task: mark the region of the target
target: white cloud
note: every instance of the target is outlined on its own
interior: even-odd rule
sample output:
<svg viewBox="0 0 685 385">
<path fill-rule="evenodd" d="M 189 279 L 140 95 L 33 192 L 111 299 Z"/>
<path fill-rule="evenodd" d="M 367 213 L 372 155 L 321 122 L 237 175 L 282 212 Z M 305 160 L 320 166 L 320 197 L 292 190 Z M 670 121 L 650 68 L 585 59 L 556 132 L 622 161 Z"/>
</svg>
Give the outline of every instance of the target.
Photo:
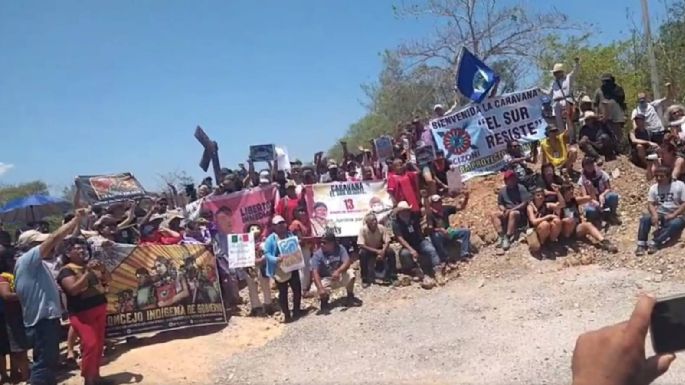
<svg viewBox="0 0 685 385">
<path fill-rule="evenodd" d="M 8 164 L 1 162 L 0 163 L 0 176 L 4 175 L 6 173 L 11 170 L 14 166 L 13 164 Z"/>
</svg>

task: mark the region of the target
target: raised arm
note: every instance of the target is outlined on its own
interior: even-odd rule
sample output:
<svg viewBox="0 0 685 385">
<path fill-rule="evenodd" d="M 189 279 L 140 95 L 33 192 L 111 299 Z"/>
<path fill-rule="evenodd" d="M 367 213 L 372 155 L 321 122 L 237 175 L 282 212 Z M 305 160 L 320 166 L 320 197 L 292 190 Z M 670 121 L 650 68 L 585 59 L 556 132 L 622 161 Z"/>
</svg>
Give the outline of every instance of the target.
<svg viewBox="0 0 685 385">
<path fill-rule="evenodd" d="M 41 258 L 46 259 L 51 257 L 55 249 L 60 242 L 69 235 L 73 233 L 74 229 L 78 227 L 81 219 L 87 215 L 90 209 L 80 208 L 75 211 L 74 218 L 65 224 L 64 224 L 54 232 L 50 234 L 48 238 L 40 245 L 39 249 Z"/>
</svg>

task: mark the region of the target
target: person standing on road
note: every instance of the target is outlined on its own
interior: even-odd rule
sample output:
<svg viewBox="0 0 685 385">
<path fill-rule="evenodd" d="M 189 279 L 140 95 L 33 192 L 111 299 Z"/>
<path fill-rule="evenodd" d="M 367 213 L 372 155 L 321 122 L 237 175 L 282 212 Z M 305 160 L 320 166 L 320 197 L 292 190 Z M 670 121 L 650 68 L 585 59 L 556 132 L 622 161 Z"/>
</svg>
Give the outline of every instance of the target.
<svg viewBox="0 0 685 385">
<path fill-rule="evenodd" d="M 288 226 L 283 216 L 275 215 L 272 220 L 273 228 L 273 233 L 268 236 L 264 243 L 264 255 L 266 258 L 266 275 L 276 281 L 279 293 L 278 301 L 284 316 L 284 322 L 289 323 L 305 314 L 301 308 L 302 291 L 299 271 L 285 272 L 281 266 L 283 258 L 280 254 L 280 250 L 277 242 L 295 235 L 288 230 Z M 289 311 L 288 298 L 288 286 L 290 286 L 293 298 L 293 311 Z"/>
<path fill-rule="evenodd" d="M 58 244 L 66 237 L 74 232 L 82 219 L 86 217 L 89 211 L 82 208 L 75 211 L 75 217 L 51 234 L 44 234 L 32 229 L 21 234 L 17 242 L 17 246 L 26 252 L 18 258 L 15 268 L 16 291 L 23 309 L 23 317 L 27 336 L 33 342 L 33 364 L 31 370 L 30 384 L 35 385 L 56 385 L 56 372 L 59 361 L 60 320 L 62 313 L 58 288 L 54 278 L 43 261 L 52 257 Z"/>
</svg>

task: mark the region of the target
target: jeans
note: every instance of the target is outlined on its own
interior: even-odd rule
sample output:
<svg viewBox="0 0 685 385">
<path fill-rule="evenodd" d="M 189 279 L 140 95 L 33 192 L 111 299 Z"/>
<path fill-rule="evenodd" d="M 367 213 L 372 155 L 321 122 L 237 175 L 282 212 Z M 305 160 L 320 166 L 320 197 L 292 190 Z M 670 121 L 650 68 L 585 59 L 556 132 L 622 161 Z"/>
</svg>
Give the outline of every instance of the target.
<svg viewBox="0 0 685 385">
<path fill-rule="evenodd" d="M 448 228 L 447 230 L 448 234 L 443 234 L 436 232 L 434 232 L 429 236 L 442 262 L 448 262 L 449 257 L 446 249 L 449 243 L 455 240 L 460 243 L 460 257 L 463 258 L 469 256 L 470 238 L 471 233 L 469 229 L 453 228 Z"/>
<path fill-rule="evenodd" d="M 604 206 L 601 208 L 594 206 L 586 206 L 585 210 L 585 214 L 588 221 L 595 221 L 601 219 L 601 214 L 599 210 L 608 209 L 612 215 L 615 215 L 616 213 L 619 202 L 619 194 L 614 192 L 610 192 L 605 195 L 605 199 Z"/>
<path fill-rule="evenodd" d="M 81 374 L 84 379 L 92 381 L 100 378 L 100 369 L 105 339 L 105 332 L 107 308 L 107 304 L 103 304 L 96 307 L 69 315 L 69 319 L 71 324 L 77 333 L 81 341 L 81 350 L 82 354 L 81 369 Z"/>
<path fill-rule="evenodd" d="M 299 273 L 295 271 L 291 273 L 291 278 L 285 282 L 277 282 L 277 286 L 279 293 L 278 301 L 285 318 L 289 319 L 291 315 L 288 304 L 288 287 L 289 285 L 293 293 L 293 309 L 296 313 L 301 310 L 301 305 L 302 291 Z"/>
<path fill-rule="evenodd" d="M 377 262 L 377 254 L 368 251 L 360 248 L 360 267 L 362 278 L 362 282 L 372 284 L 375 280 L 375 269 Z M 397 279 L 396 264 L 396 255 L 392 249 L 388 248 L 384 256 L 383 261 L 385 268 L 385 275 L 384 279 L 387 281 L 391 281 Z"/>
<path fill-rule="evenodd" d="M 665 220 L 663 215 L 659 213 L 659 227 L 655 233 L 653 241 L 656 246 L 659 247 L 666 243 L 673 237 L 685 229 L 685 220 L 681 217 L 677 217 L 668 221 Z M 652 224 L 650 214 L 644 214 L 640 220 L 638 232 L 637 243 L 640 246 L 647 246 L 649 234 Z"/>
<path fill-rule="evenodd" d="M 34 385 L 57 385 L 56 374 L 59 362 L 59 345 L 61 333 L 60 323 L 60 319 L 41 319 L 36 325 L 26 328 L 27 335 L 33 346 L 33 364 L 31 370 L 30 384 Z"/>
<path fill-rule="evenodd" d="M 438 254 L 430 239 L 424 238 L 415 250 L 419 253 L 418 261 L 418 265 L 413 259 L 410 251 L 404 248 L 400 252 L 400 259 L 402 270 L 411 270 L 419 266 L 424 273 L 430 276 L 434 275 L 434 267 L 440 265 L 440 259 Z"/>
</svg>

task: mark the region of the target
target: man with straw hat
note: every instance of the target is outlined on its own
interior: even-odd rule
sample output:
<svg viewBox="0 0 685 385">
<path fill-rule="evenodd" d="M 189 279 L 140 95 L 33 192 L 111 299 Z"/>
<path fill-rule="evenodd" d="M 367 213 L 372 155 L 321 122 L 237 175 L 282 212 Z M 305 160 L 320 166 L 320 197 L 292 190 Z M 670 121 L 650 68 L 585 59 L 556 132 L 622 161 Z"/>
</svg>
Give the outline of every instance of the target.
<svg viewBox="0 0 685 385">
<path fill-rule="evenodd" d="M 574 67 L 572 71 L 567 74 L 562 63 L 556 63 L 551 71 L 554 78 L 550 87 L 549 95 L 552 101 L 552 106 L 557 128 L 564 127 L 564 124 L 568 124 L 568 130 L 571 139 L 571 143 L 575 143 L 575 133 L 573 129 L 573 122 L 570 115 L 572 109 L 575 102 L 573 96 L 573 83 L 580 67 L 580 61 L 577 56 L 574 60 Z"/>
</svg>

